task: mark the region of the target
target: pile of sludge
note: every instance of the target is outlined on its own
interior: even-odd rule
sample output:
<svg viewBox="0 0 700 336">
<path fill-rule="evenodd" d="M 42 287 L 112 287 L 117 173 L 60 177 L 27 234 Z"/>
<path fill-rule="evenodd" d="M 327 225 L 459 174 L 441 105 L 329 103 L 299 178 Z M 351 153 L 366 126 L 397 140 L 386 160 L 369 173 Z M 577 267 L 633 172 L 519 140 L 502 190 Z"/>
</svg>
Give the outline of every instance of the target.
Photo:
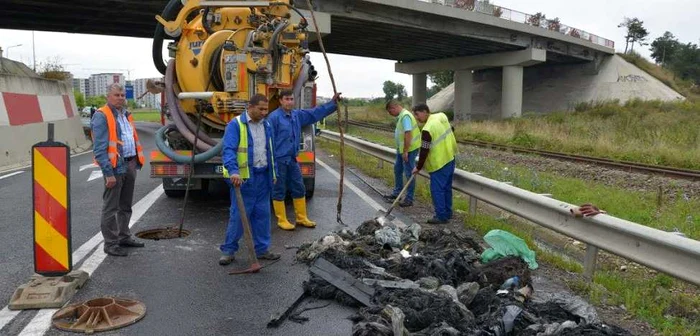
<svg viewBox="0 0 700 336">
<path fill-rule="evenodd" d="M 482 247 L 466 233 L 443 229 L 423 229 L 417 223 L 407 228 L 382 227 L 374 221 L 366 221 L 354 232 L 347 229 L 332 233 L 312 243 L 301 245 L 296 256 L 298 261 L 310 264 L 321 257 L 366 284 L 374 287 L 370 305 L 366 307 L 354 298 L 325 280 L 313 274 L 304 284 L 304 293 L 315 298 L 335 300 L 346 305 L 360 308 L 357 314 L 351 317 L 353 323 L 353 335 L 619 335 L 631 335 L 627 331 L 615 326 L 600 323 L 593 307 L 581 299 L 567 294 L 555 295 L 545 301 L 538 300 L 531 283 L 531 275 L 527 264 L 518 257 L 506 257 L 484 264 L 479 263 Z"/>
</svg>

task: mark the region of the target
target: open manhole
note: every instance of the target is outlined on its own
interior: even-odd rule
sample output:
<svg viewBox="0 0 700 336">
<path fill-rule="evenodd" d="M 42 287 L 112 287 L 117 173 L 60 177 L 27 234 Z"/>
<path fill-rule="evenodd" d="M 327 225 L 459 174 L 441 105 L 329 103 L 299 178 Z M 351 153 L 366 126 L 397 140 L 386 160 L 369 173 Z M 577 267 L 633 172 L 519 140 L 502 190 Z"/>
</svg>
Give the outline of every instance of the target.
<svg viewBox="0 0 700 336">
<path fill-rule="evenodd" d="M 190 235 L 190 231 L 183 229 L 180 234 L 180 231 L 178 228 L 160 228 L 154 229 L 141 231 L 135 234 L 136 236 L 142 239 L 158 240 L 165 239 L 169 239 L 182 238 L 186 237 Z"/>
<path fill-rule="evenodd" d="M 141 302 L 134 300 L 106 297 L 88 300 L 84 302 L 66 306 L 55 313 L 52 318 L 53 326 L 62 330 L 76 332 L 90 333 L 111 330 L 121 328 L 135 323 L 144 317 L 146 310 L 146 306 Z"/>
</svg>

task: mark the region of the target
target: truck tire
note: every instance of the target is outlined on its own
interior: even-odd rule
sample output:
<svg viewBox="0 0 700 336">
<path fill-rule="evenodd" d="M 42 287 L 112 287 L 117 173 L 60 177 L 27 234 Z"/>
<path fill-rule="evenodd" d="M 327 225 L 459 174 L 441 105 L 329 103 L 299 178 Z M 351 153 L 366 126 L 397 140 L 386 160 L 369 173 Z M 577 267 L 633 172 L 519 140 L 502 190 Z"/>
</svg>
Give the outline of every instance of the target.
<svg viewBox="0 0 700 336">
<path fill-rule="evenodd" d="M 306 193 L 306 198 L 308 199 L 312 198 L 314 194 L 315 184 L 315 178 L 304 178 L 304 182 Z"/>
</svg>

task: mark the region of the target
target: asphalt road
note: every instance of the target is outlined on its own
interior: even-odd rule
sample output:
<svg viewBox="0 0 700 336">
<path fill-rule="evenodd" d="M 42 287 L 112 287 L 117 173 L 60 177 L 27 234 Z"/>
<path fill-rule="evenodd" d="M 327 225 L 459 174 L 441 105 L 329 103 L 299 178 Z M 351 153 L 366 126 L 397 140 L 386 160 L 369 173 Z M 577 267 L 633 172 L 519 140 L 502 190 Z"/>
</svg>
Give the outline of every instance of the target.
<svg viewBox="0 0 700 336">
<path fill-rule="evenodd" d="M 184 228 L 192 232 L 187 238 L 146 242 L 146 248 L 132 249 L 129 258 L 106 257 L 102 250 L 99 217 L 101 205 L 102 179 L 93 173 L 98 168 L 88 167 L 93 157 L 89 153 L 71 158 L 72 242 L 74 269 L 85 269 L 92 277 L 70 302 L 77 302 L 104 296 L 113 296 L 138 300 L 146 304 L 147 312 L 143 320 L 124 328 L 104 333 L 111 335 L 351 335 L 351 323 L 347 318 L 355 311 L 337 304 L 304 313 L 311 320 L 303 325 L 286 321 L 278 330 L 265 328 L 271 315 L 283 312 L 302 292 L 302 282 L 308 278 L 308 266 L 294 263 L 295 249 L 286 249 L 322 236 L 329 231 L 343 228 L 335 222 L 338 181 L 335 159 L 319 153 L 315 196 L 308 202 L 309 216 L 319 224 L 316 229 L 297 228 L 294 232 L 280 231 L 273 222 L 273 251 L 283 254 L 281 260 L 252 275 L 228 275 L 229 270 L 247 266 L 244 253 L 239 252 L 236 262 L 224 268 L 217 263 L 228 216 L 229 200 L 226 193 L 213 195 L 207 199 L 194 200 L 188 205 Z M 50 327 L 50 317 L 54 310 L 8 311 L 6 306 L 14 290 L 33 274 L 32 234 L 31 171 L 26 169 L 0 174 L 0 210 L 3 214 L 0 223 L 0 250 L 2 271 L 0 275 L 0 335 L 58 335 L 69 334 Z M 163 195 L 159 180 L 150 179 L 146 170 L 138 174 L 132 233 L 153 228 L 174 227 L 179 223 L 182 199 L 170 199 Z M 381 200 L 351 174 L 346 174 L 346 188 L 343 205 L 343 220 L 352 228 L 373 217 Z M 158 124 L 139 123 L 138 127 L 146 152 L 154 148 L 153 136 Z M 305 306 L 318 306 L 323 302 L 306 302 Z M 292 217 L 291 204 L 287 210 Z M 408 220 L 397 213 L 402 221 Z"/>
</svg>

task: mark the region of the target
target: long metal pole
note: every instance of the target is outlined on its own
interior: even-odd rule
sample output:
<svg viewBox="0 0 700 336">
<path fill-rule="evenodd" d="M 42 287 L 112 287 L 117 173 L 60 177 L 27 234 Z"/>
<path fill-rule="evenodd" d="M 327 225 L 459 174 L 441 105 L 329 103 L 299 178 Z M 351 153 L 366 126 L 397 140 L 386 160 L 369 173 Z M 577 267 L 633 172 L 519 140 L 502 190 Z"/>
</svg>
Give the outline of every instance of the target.
<svg viewBox="0 0 700 336">
<path fill-rule="evenodd" d="M 33 71 L 36 71 L 36 65 L 35 48 L 35 44 L 34 31 L 32 31 L 32 46 L 33 64 Z"/>
</svg>

